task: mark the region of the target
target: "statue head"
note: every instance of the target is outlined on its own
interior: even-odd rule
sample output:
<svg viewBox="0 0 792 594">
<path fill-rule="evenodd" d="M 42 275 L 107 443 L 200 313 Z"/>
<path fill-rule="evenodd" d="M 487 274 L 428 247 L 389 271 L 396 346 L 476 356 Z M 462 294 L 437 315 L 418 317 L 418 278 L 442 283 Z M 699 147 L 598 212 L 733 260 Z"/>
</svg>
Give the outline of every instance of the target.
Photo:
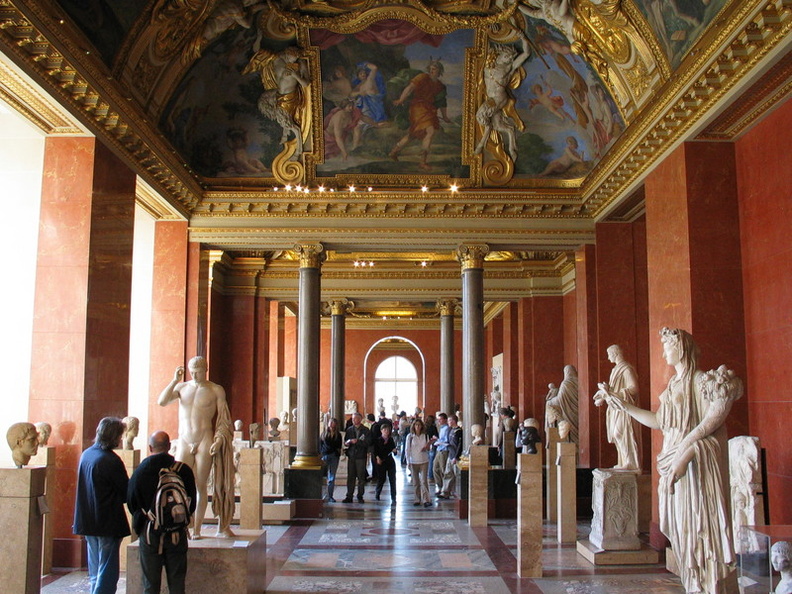
<svg viewBox="0 0 792 594">
<path fill-rule="evenodd" d="M 779 572 L 789 572 L 792 568 L 792 543 L 785 541 L 778 541 L 771 546 L 771 562 L 774 569 Z"/>
<path fill-rule="evenodd" d="M 259 440 L 260 434 L 260 425 L 254 422 L 249 425 L 249 445 L 251 448 L 255 447 L 255 442 Z"/>
<path fill-rule="evenodd" d="M 471 435 L 473 438 L 473 444 L 479 444 L 483 439 L 483 429 L 482 425 L 478 424 L 473 424 L 471 427 Z"/>
<path fill-rule="evenodd" d="M 52 431 L 52 428 L 50 424 L 45 422 L 39 422 L 34 424 L 38 432 L 38 441 L 40 446 L 44 446 L 48 445 L 48 441 Z"/>
<path fill-rule="evenodd" d="M 536 443 L 542 442 L 537 427 L 525 424 L 529 422 L 528 418 L 525 422 L 520 434 L 521 443 L 524 449 L 523 450 L 524 453 L 535 454 L 537 453 Z"/>
<path fill-rule="evenodd" d="M 277 430 L 279 426 L 281 421 L 278 417 L 273 417 L 269 419 L 268 423 L 271 430 Z"/>
<path fill-rule="evenodd" d="M 607 348 L 607 352 L 608 360 L 612 363 L 616 364 L 623 360 L 623 355 L 621 347 L 619 345 L 613 344 Z"/>
<path fill-rule="evenodd" d="M 16 466 L 20 468 L 27 464 L 32 456 L 36 454 L 38 449 L 38 432 L 34 424 L 27 422 L 19 422 L 10 426 L 7 432 L 7 442 L 12 451 L 12 457 Z"/>
<path fill-rule="evenodd" d="M 564 380 L 573 380 L 577 381 L 577 373 L 576 368 L 572 365 L 566 365 L 563 370 L 564 376 Z"/>
<path fill-rule="evenodd" d="M 660 332 L 661 340 L 664 351 L 664 356 L 668 364 L 673 366 L 680 362 L 687 369 L 692 371 L 696 369 L 700 352 L 691 335 L 684 330 L 664 327 Z"/>
<path fill-rule="evenodd" d="M 139 418 L 132 416 L 127 416 L 122 420 L 125 427 L 123 438 L 123 448 L 129 450 L 133 450 L 134 448 L 133 444 L 134 438 L 138 436 L 139 430 Z"/>
<path fill-rule="evenodd" d="M 242 431 L 243 429 L 243 421 L 241 420 L 235 420 L 234 423 L 234 430 L 237 431 Z"/>
<path fill-rule="evenodd" d="M 508 416 L 506 416 L 503 420 L 503 428 L 505 432 L 512 432 L 514 428 L 514 421 L 512 417 Z"/>
</svg>

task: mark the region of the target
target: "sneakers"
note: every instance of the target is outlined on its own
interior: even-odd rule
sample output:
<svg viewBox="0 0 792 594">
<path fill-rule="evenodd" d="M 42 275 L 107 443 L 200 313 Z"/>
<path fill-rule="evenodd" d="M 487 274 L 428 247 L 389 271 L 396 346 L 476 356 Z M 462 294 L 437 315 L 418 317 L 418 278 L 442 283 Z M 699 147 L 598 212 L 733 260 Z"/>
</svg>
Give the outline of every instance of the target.
<svg viewBox="0 0 792 594">
<path fill-rule="evenodd" d="M 435 496 L 439 499 L 443 499 L 445 500 L 450 499 L 450 496 L 446 495 L 442 493 L 439 493 Z"/>
<path fill-rule="evenodd" d="M 343 503 L 352 503 L 353 501 L 354 500 L 350 497 L 346 497 L 342 502 Z"/>
<path fill-rule="evenodd" d="M 425 508 L 432 507 L 432 503 L 430 502 L 425 502 L 423 505 Z"/>
</svg>

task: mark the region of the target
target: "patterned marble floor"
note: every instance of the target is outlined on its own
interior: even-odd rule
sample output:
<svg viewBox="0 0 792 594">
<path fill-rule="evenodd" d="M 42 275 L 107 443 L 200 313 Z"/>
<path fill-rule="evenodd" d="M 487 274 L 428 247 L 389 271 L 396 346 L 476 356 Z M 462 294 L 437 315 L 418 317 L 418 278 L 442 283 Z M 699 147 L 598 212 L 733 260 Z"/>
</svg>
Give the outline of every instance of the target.
<svg viewBox="0 0 792 594">
<path fill-rule="evenodd" d="M 595 567 L 577 554 L 574 545 L 561 546 L 555 542 L 553 525 L 546 526 L 542 559 L 544 572 L 541 579 L 520 579 L 516 573 L 517 530 L 514 520 L 491 520 L 486 528 L 471 529 L 466 522 L 456 519 L 454 501 L 438 501 L 430 508 L 414 507 L 409 480 L 400 468 L 398 504 L 392 508 L 389 501 L 375 502 L 372 486 L 367 487 L 365 504 L 325 504 L 326 517 L 320 520 L 295 520 L 287 526 L 267 526 L 267 583 L 261 586 L 265 592 L 358 593 L 379 594 L 409 592 L 432 594 L 499 594 L 503 593 L 588 594 L 624 593 L 651 594 L 684 593 L 679 580 L 659 565 Z M 87 579 L 83 571 L 45 577 L 42 590 L 45 594 L 57 594 L 87 592 Z M 586 537 L 589 528 L 579 525 L 579 537 Z M 119 583 L 119 593 L 125 593 L 124 583 Z"/>
</svg>

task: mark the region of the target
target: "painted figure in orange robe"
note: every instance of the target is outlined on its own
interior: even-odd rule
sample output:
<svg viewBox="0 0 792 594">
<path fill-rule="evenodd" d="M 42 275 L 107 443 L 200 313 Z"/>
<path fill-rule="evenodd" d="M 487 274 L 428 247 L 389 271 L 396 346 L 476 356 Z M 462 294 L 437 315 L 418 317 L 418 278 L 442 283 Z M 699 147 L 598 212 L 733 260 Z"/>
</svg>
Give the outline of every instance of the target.
<svg viewBox="0 0 792 594">
<path fill-rule="evenodd" d="M 398 161 L 398 155 L 411 139 L 421 140 L 421 159 L 419 167 L 424 170 L 429 170 L 428 155 L 435 134 L 440 128 L 440 118 L 447 123 L 451 122 L 447 115 L 445 101 L 437 101 L 446 88 L 445 84 L 438 79 L 443 75 L 444 67 L 440 61 L 430 59 L 426 72 L 415 76 L 405 88 L 398 99 L 392 103 L 397 106 L 401 105 L 410 97 L 409 114 L 410 127 L 406 134 L 399 140 L 389 154 L 393 160 Z"/>
</svg>

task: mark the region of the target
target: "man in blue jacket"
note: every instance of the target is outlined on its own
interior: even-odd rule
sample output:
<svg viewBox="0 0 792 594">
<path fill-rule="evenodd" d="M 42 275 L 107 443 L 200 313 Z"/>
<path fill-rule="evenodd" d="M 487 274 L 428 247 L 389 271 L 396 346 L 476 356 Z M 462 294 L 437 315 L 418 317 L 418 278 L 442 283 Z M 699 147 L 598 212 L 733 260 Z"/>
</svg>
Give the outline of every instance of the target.
<svg viewBox="0 0 792 594">
<path fill-rule="evenodd" d="M 133 517 L 133 528 L 139 536 L 139 550 L 145 594 L 160 593 L 162 568 L 165 567 L 169 593 L 174 594 L 184 594 L 187 565 L 188 533 L 186 527 L 177 534 L 160 534 L 153 530 L 149 531 L 149 521 L 145 511 L 151 511 L 153 501 L 158 489 L 160 470 L 164 468 L 173 468 L 182 480 L 190 502 L 189 506 L 190 516 L 194 514 L 196 507 L 196 485 L 193 470 L 186 464 L 176 464 L 175 458 L 169 454 L 170 444 L 169 435 L 163 431 L 156 431 L 149 439 L 149 456 L 143 460 L 130 478 L 128 490 L 127 506 Z"/>
<path fill-rule="evenodd" d="M 74 534 L 85 535 L 88 554 L 88 569 L 91 594 L 114 594 L 116 590 L 119 573 L 119 551 L 121 540 L 131 533 L 123 506 L 126 500 L 128 478 L 124 463 L 113 450 L 119 447 L 125 428 L 121 419 L 116 417 L 105 417 L 98 423 L 94 444 L 83 452 L 80 458 L 73 530 Z"/>
</svg>

